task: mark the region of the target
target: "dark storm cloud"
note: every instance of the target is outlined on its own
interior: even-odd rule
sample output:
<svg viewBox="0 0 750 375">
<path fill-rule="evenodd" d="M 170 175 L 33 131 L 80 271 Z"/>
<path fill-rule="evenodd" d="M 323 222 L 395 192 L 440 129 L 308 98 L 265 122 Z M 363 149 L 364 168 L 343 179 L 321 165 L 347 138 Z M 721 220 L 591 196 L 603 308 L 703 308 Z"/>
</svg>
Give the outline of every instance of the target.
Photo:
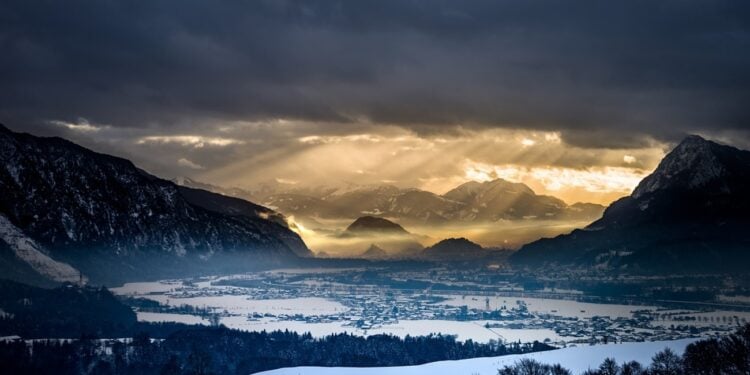
<svg viewBox="0 0 750 375">
<path fill-rule="evenodd" d="M 500 127 L 559 130 L 566 141 L 579 145 L 619 147 L 642 144 L 647 137 L 672 140 L 688 132 L 743 132 L 750 122 L 750 3 L 743 1 L 575 1 L 305 1 L 11 1 L 0 2 L 0 121 L 16 127 L 32 127 L 46 120 L 76 121 L 79 117 L 115 127 L 149 127 L 163 131 L 235 120 L 293 119 L 330 124 L 339 133 L 352 123 L 396 123 L 421 133 L 450 132 L 452 127 Z"/>
</svg>

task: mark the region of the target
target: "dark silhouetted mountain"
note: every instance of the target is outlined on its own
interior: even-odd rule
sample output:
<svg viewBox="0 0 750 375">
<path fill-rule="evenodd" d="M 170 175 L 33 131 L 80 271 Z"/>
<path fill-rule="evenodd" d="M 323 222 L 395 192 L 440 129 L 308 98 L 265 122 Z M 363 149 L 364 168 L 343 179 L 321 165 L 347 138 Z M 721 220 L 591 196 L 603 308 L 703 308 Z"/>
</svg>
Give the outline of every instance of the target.
<svg viewBox="0 0 750 375">
<path fill-rule="evenodd" d="M 345 238 L 352 242 L 348 246 L 354 251 L 363 251 L 366 253 L 370 252 L 378 256 L 380 259 L 389 258 L 395 259 L 412 258 L 418 255 L 423 248 L 419 240 L 421 236 L 410 233 L 400 225 L 387 219 L 370 216 L 364 216 L 357 219 L 346 228 L 341 235 L 341 238 Z M 384 254 L 376 254 L 377 250 L 382 250 Z"/>
<path fill-rule="evenodd" d="M 3 127 L 0 131 L 0 232 L 4 241 L 16 256 L 47 277 L 59 281 L 72 281 L 78 278 L 78 271 L 100 283 L 147 277 L 162 277 L 190 272 L 218 272 L 228 268 L 239 270 L 310 253 L 301 239 L 272 211 L 248 202 L 200 190 L 181 187 L 140 170 L 127 160 L 94 152 L 60 138 L 43 138 L 11 131 Z"/>
<path fill-rule="evenodd" d="M 435 244 L 424 249 L 421 255 L 422 257 L 430 260 L 451 261 L 463 261 L 486 257 L 492 255 L 494 251 L 489 250 L 465 238 L 450 238 L 442 240 Z"/>
<path fill-rule="evenodd" d="M 260 219 L 272 222 L 288 229 L 288 225 L 284 216 L 274 211 L 267 208 L 242 199 L 237 198 L 214 193 L 204 190 L 180 186 L 178 189 L 183 197 L 190 203 L 196 206 L 218 213 L 227 215 L 244 217 L 255 220 Z M 309 252 L 296 234 L 291 236 L 280 236 L 298 256 L 310 256 Z"/>
<path fill-rule="evenodd" d="M 543 239 L 525 246 L 511 258 L 515 263 L 528 265 L 557 264 L 575 264 L 608 268 L 651 271 L 696 272 L 722 272 L 745 271 L 750 258 L 750 158 L 750 152 L 709 141 L 697 136 L 690 136 L 673 149 L 660 163 L 656 170 L 639 184 L 631 196 L 618 200 L 607 208 L 602 218 L 583 229 L 552 239 Z"/>
<path fill-rule="evenodd" d="M 382 218 L 370 216 L 364 216 L 359 218 L 358 218 L 346 228 L 345 233 L 350 235 L 371 234 L 381 234 L 404 235 L 410 234 L 400 225 L 389 220 Z"/>
</svg>

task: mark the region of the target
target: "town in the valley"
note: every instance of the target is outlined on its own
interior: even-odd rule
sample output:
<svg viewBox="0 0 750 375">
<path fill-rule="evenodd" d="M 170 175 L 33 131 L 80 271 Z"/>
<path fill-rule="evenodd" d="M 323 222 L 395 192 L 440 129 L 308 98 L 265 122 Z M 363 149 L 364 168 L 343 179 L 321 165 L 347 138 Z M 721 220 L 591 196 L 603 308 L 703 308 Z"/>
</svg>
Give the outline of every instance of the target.
<svg viewBox="0 0 750 375">
<path fill-rule="evenodd" d="M 481 282 L 504 274 L 492 268 L 482 272 L 467 272 L 437 268 L 403 272 L 374 269 L 337 269 L 287 269 L 228 276 L 129 284 L 112 290 L 136 309 L 140 320 L 156 322 L 165 321 L 220 325 L 250 331 L 285 329 L 321 336 L 342 332 L 360 335 L 385 334 L 417 336 L 431 334 L 454 335 L 457 339 L 499 343 L 536 341 L 562 346 L 623 342 L 657 341 L 718 336 L 732 331 L 750 319 L 750 303 L 740 297 L 718 296 L 715 303 L 656 299 L 612 298 L 591 295 L 578 290 L 545 287 L 534 289 L 512 282 L 509 273 L 505 281 L 487 284 Z"/>
</svg>

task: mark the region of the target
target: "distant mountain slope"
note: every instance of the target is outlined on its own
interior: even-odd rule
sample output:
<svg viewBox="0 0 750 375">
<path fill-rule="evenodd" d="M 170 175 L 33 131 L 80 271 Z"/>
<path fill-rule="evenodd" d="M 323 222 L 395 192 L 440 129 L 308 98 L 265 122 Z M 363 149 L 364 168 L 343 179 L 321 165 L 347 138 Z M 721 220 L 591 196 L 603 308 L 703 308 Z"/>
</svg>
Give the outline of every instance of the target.
<svg viewBox="0 0 750 375">
<path fill-rule="evenodd" d="M 339 206 L 335 203 L 329 202 L 321 198 L 297 193 L 278 193 L 267 196 L 263 203 L 287 215 L 311 217 L 337 218 L 343 216 L 347 218 L 352 218 L 342 213 L 349 211 L 353 211 Z M 361 215 L 359 214 L 353 217 Z"/>
<path fill-rule="evenodd" d="M 445 222 L 451 220 L 451 214 L 463 205 L 459 202 L 451 201 L 433 193 L 417 189 L 402 189 L 387 185 L 377 185 L 375 186 L 364 186 L 343 190 L 333 190 L 328 194 L 321 197 L 309 195 L 298 192 L 285 192 L 268 195 L 264 203 L 288 215 L 329 218 L 343 218 L 350 219 L 366 215 L 390 217 L 406 220 L 422 222 Z"/>
<path fill-rule="evenodd" d="M 556 219 L 560 218 L 597 219 L 604 207 L 593 204 L 588 204 L 585 210 L 569 206 L 561 200 L 554 197 L 535 194 L 533 190 L 524 184 L 511 182 L 501 179 L 494 180 L 480 183 L 473 181 L 465 183 L 446 193 L 442 197 L 465 204 L 454 214 L 456 218 L 463 221 L 495 221 L 503 219 L 511 220 L 524 219 Z M 596 206 L 602 210 L 595 210 Z"/>
<path fill-rule="evenodd" d="M 444 223 L 452 221 L 456 218 L 455 213 L 464 207 L 464 203 L 453 200 L 437 195 L 433 193 L 417 189 L 406 189 L 393 197 L 385 208 L 385 215 L 402 218 L 410 219 L 427 223 Z"/>
<path fill-rule="evenodd" d="M 664 158 L 654 172 L 643 180 L 630 196 L 617 201 L 607 208 L 602 218 L 584 229 L 552 239 L 544 239 L 525 246 L 511 258 L 515 263 L 525 265 L 564 264 L 596 265 L 602 267 L 651 271 L 746 272 L 746 266 L 750 260 L 750 158 L 750 152 L 719 144 L 694 136 L 685 139 Z"/>
<path fill-rule="evenodd" d="M 570 205 L 554 197 L 535 194 L 528 186 L 499 179 L 485 182 L 467 182 L 442 195 L 414 188 L 404 189 L 389 185 L 355 186 L 340 189 L 320 187 L 306 189 L 298 186 L 264 185 L 262 190 L 251 193 L 247 190 L 237 189 L 227 189 L 194 181 L 186 178 L 174 180 L 182 186 L 198 188 L 242 198 L 257 194 L 265 205 L 273 208 L 286 215 L 293 215 L 297 218 L 353 219 L 365 215 L 393 218 L 412 223 L 440 224 L 464 222 L 492 222 L 500 220 L 545 219 L 586 220 L 594 221 L 600 217 L 605 207 L 592 203 L 578 203 Z"/>
<path fill-rule="evenodd" d="M 96 281 L 109 281 L 140 277 L 164 276 L 199 270 L 216 270 L 218 266 L 235 268 L 250 267 L 263 262 L 310 254 L 302 240 L 269 210 L 251 203 L 199 190 L 182 188 L 171 182 L 157 178 L 137 168 L 128 160 L 97 153 L 60 138 L 43 138 L 11 131 L 0 125 L 0 213 L 14 226 L 57 261 L 68 263 Z"/>
</svg>

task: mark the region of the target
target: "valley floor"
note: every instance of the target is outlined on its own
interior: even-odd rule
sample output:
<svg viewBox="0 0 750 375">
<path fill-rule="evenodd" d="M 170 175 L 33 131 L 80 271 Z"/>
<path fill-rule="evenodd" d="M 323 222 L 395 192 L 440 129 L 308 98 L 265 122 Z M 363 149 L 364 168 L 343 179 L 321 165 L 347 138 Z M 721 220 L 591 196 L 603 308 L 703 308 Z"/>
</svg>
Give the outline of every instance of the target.
<svg viewBox="0 0 750 375">
<path fill-rule="evenodd" d="M 648 304 L 589 303 L 584 295 L 568 290 L 527 293 L 516 285 L 463 283 L 444 281 L 439 284 L 448 290 L 434 289 L 435 283 L 426 283 L 431 278 L 447 278 L 446 271 L 402 272 L 369 269 L 293 270 L 287 269 L 230 276 L 131 284 L 112 289 L 136 309 L 139 321 L 150 322 L 174 322 L 209 325 L 213 323 L 245 331 L 289 330 L 300 333 L 310 332 L 314 338 L 344 332 L 360 336 L 389 334 L 401 337 L 435 334 L 450 335 L 461 341 L 470 340 L 477 342 L 543 342 L 559 347 L 614 342 L 665 341 L 692 338 L 717 337 L 729 333 L 750 319 L 750 312 L 729 310 L 704 306 L 663 306 L 656 302 Z"/>
</svg>

